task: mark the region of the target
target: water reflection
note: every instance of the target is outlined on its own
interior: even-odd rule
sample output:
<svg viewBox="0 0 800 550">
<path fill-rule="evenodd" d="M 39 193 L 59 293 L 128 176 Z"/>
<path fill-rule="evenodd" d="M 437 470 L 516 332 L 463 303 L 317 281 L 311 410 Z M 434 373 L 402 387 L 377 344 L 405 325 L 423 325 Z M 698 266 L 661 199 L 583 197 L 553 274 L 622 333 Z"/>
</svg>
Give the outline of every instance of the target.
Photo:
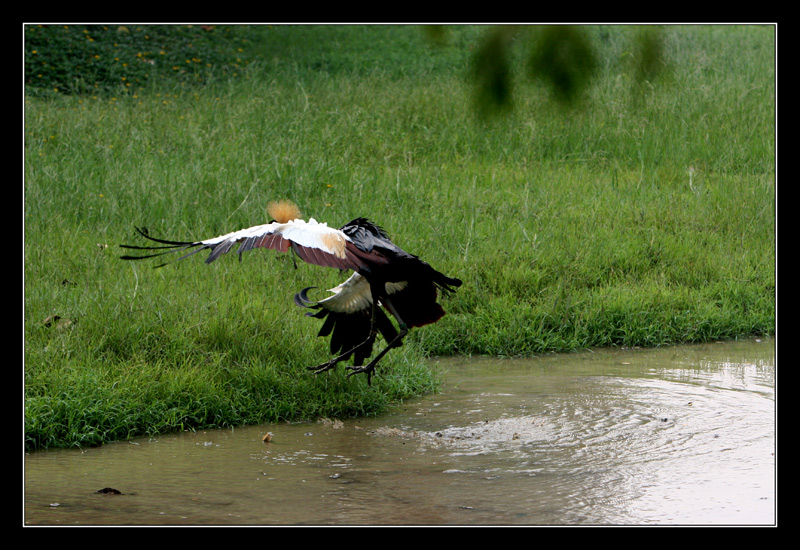
<svg viewBox="0 0 800 550">
<path fill-rule="evenodd" d="M 248 427 L 125 442 L 82 451 L 46 451 L 26 456 L 25 521 L 30 524 L 404 524 L 772 524 L 775 520 L 775 362 L 773 341 L 750 341 L 648 350 L 601 351 L 536 358 L 532 360 L 448 359 L 436 364 L 446 372 L 444 392 L 404 404 L 390 414 L 376 419 Z M 124 495 L 95 494 L 96 490 L 111 486 Z M 271 443 L 261 442 L 266 431 L 274 433 Z"/>
</svg>

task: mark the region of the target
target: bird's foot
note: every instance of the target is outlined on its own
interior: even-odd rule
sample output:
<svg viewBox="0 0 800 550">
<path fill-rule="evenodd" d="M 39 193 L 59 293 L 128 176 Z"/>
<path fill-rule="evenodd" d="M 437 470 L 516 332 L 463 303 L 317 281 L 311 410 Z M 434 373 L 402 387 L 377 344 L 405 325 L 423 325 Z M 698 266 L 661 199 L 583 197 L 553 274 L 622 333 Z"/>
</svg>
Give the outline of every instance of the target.
<svg viewBox="0 0 800 550">
<path fill-rule="evenodd" d="M 372 362 L 365 366 L 347 366 L 346 369 L 352 371 L 348 373 L 348 377 L 352 376 L 359 373 L 366 373 L 368 385 L 371 385 L 371 381 L 372 377 L 375 372 L 375 364 Z"/>
<path fill-rule="evenodd" d="M 315 375 L 332 369 L 337 365 L 338 361 L 332 360 L 325 363 L 316 366 L 310 367 L 306 367 L 306 369 L 312 371 Z"/>
</svg>

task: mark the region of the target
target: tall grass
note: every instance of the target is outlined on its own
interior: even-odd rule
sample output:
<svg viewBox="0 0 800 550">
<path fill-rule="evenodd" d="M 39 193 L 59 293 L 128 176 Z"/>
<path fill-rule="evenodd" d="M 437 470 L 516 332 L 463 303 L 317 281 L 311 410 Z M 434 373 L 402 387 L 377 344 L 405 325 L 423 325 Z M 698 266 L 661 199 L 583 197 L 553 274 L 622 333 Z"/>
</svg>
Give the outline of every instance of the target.
<svg viewBox="0 0 800 550">
<path fill-rule="evenodd" d="M 515 72 L 514 107 L 504 118 L 482 121 L 473 110 L 470 53 L 480 42 L 482 29 L 456 28 L 442 47 L 429 45 L 414 27 L 284 27 L 252 29 L 244 55 L 251 61 L 238 74 L 202 86 L 164 79 L 121 94 L 28 96 L 25 103 L 24 292 L 26 443 L 29 448 L 88 444 L 179 429 L 379 413 L 388 403 L 436 389 L 437 382 L 424 357 L 449 354 L 527 355 L 602 346 L 651 346 L 774 332 L 775 316 L 775 41 L 772 27 L 665 27 L 666 70 L 658 82 L 637 87 L 627 68 L 630 28 L 593 28 L 602 67 L 582 105 L 569 109 L 552 102 L 544 89 Z M 449 315 L 437 324 L 411 333 L 406 345 L 388 356 L 372 386 L 340 373 L 312 377 L 305 369 L 327 358 L 327 343 L 315 336 L 319 325 L 292 305 L 291 294 L 307 285 L 329 288 L 341 281 L 338 271 L 293 264 L 288 256 L 258 251 L 205 266 L 198 257 L 160 269 L 120 261 L 118 244 L 135 242 L 134 224 L 175 240 L 205 238 L 265 221 L 265 203 L 276 198 L 293 198 L 307 215 L 336 226 L 363 214 L 383 225 L 398 244 L 466 284 L 442 302 Z"/>
</svg>

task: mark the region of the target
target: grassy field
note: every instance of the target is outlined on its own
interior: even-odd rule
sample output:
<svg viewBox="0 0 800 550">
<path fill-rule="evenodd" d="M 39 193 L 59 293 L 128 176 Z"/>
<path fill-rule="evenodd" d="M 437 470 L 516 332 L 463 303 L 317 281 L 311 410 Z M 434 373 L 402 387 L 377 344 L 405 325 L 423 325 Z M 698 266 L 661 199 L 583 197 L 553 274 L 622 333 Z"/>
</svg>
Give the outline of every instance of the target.
<svg viewBox="0 0 800 550">
<path fill-rule="evenodd" d="M 48 40 L 27 35 L 28 82 L 24 110 L 24 384 L 26 447 L 79 446 L 175 430 L 380 413 L 390 403 L 437 389 L 438 380 L 425 358 L 450 354 L 531 355 L 606 346 L 653 346 L 775 332 L 775 29 L 771 27 L 666 27 L 662 29 L 664 65 L 657 80 L 638 81 L 630 73 L 634 27 L 586 29 L 597 50 L 596 70 L 581 102 L 569 106 L 552 98 L 546 86 L 525 76 L 523 49 L 510 56 L 511 109 L 487 121 L 476 114 L 472 62 L 487 29 L 460 26 L 433 43 L 416 27 L 321 27 L 193 28 L 176 38 L 166 29 L 90 29 L 83 35 L 96 37 L 59 61 L 44 61 Z M 448 315 L 439 323 L 411 333 L 405 346 L 387 356 L 373 384 L 338 373 L 314 377 L 304 370 L 328 357 L 327 342 L 316 337 L 319 324 L 293 305 L 292 294 L 305 286 L 331 287 L 343 279 L 338 272 L 304 264 L 294 269 L 289 256 L 255 250 L 239 261 L 232 255 L 206 267 L 199 256 L 155 271 L 150 264 L 119 261 L 119 243 L 138 244 L 134 225 L 171 240 L 207 238 L 266 221 L 266 202 L 281 198 L 296 200 L 306 216 L 337 226 L 362 215 L 379 222 L 399 245 L 465 282 L 459 292 L 442 300 Z M 94 80 L 77 80 L 58 68 L 78 58 L 105 61 L 104 67 L 73 63 L 71 71 L 92 71 Z"/>
</svg>

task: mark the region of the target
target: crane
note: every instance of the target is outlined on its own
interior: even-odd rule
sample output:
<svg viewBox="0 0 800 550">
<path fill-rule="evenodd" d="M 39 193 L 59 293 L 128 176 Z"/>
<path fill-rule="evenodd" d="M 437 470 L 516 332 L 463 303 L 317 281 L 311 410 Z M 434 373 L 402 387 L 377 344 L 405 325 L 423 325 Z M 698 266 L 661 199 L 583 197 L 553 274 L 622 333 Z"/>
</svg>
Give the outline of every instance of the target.
<svg viewBox="0 0 800 550">
<path fill-rule="evenodd" d="M 434 323 L 444 316 L 445 312 L 437 300 L 440 294 L 452 292 L 463 284 L 461 280 L 444 275 L 429 264 L 395 245 L 383 229 L 367 218 L 359 217 L 336 229 L 313 219 L 303 220 L 298 207 L 290 201 L 276 201 L 268 205 L 271 222 L 200 241 L 172 241 L 151 237 L 146 230 L 135 228 L 141 236 L 158 244 L 149 246 L 119 245 L 123 248 L 150 252 L 143 255 L 123 255 L 123 260 L 139 260 L 182 251 L 187 252 L 174 261 L 179 261 L 204 250 L 211 250 L 205 262 L 210 263 L 233 249 L 236 244 L 240 262 L 243 253 L 258 247 L 291 253 L 307 263 L 353 272 L 344 282 L 329 290 L 331 295 L 315 302 L 308 297 L 308 291 L 317 287 L 308 287 L 295 294 L 294 301 L 297 306 L 316 310 L 305 315 L 323 320 L 318 337 L 330 336 L 331 360 L 308 368 L 316 374 L 327 371 L 353 356 L 353 365 L 345 368 L 351 371 L 348 376 L 365 372 L 369 385 L 378 362 L 392 349 L 400 346 L 410 329 Z M 364 366 L 364 361 L 371 357 L 378 333 L 385 339 L 386 346 Z M 386 312 L 396 320 L 397 328 L 390 320 Z"/>
</svg>

